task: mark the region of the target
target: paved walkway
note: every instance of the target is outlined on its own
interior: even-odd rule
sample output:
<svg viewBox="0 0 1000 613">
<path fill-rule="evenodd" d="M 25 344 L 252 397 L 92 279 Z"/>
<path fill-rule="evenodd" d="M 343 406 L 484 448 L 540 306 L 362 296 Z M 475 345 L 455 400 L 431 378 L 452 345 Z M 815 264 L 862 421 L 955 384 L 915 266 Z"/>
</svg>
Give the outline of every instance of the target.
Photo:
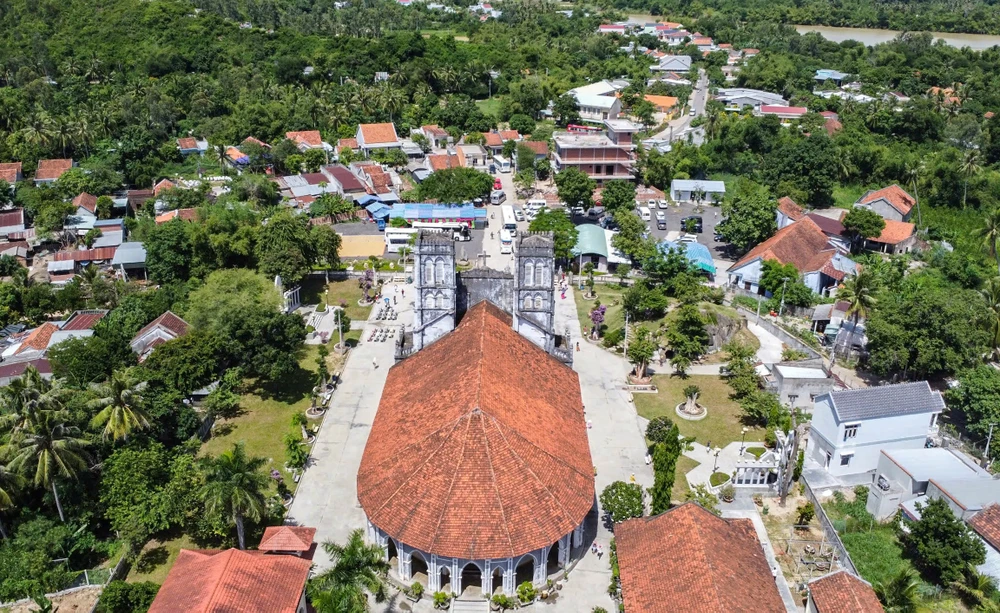
<svg viewBox="0 0 1000 613">
<path fill-rule="evenodd" d="M 287 518 L 289 524 L 317 527 L 316 540 L 321 543 L 327 541 L 344 542 L 352 530 L 366 527 L 366 519 L 357 499 L 356 478 L 367 439 L 381 396 L 388 370 L 394 363 L 394 341 L 367 342 L 368 332 L 376 327 L 390 327 L 386 322 L 369 322 L 358 346 L 350 351 L 342 376 L 342 382 L 333 395 L 310 459 Z M 402 324 L 410 325 L 412 318 L 412 305 L 409 300 L 396 306 L 401 313 L 392 326 L 397 329 Z M 320 547 L 314 559 L 318 570 L 324 570 L 330 563 L 325 553 Z M 377 361 L 378 367 L 373 368 L 373 358 Z"/>
<path fill-rule="evenodd" d="M 734 441 L 723 447 L 716 462 L 714 451 L 699 443 L 692 443 L 690 450 L 683 451 L 683 455 L 700 463 L 685 475 L 689 484 L 693 486 L 699 484 L 709 484 L 711 475 L 714 471 L 731 475 L 735 471 L 737 464 L 741 459 L 740 453 L 741 447 L 741 441 Z M 763 446 L 763 442 L 749 440 L 742 444 L 746 447 L 755 446 Z"/>
</svg>

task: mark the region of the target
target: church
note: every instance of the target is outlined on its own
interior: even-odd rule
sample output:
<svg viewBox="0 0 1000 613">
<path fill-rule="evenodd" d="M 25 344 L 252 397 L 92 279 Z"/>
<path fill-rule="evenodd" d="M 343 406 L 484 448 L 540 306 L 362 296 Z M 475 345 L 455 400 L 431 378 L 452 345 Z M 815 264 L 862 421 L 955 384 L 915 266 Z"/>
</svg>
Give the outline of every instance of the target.
<svg viewBox="0 0 1000 613">
<path fill-rule="evenodd" d="M 539 588 L 585 551 L 584 526 L 595 505 L 594 476 L 578 375 L 569 366 L 572 354 L 554 328 L 554 265 L 552 236 L 544 233 L 526 233 L 517 240 L 513 273 L 478 268 L 456 273 L 454 242 L 441 234 L 421 233 L 414 249 L 415 320 L 413 328 L 397 349 L 397 363 L 390 369 L 357 476 L 358 499 L 368 519 L 367 538 L 383 547 L 395 578 L 407 584 L 419 581 L 428 592 L 444 592 L 478 600 L 495 593 L 514 595 L 517 585 L 527 581 Z"/>
</svg>

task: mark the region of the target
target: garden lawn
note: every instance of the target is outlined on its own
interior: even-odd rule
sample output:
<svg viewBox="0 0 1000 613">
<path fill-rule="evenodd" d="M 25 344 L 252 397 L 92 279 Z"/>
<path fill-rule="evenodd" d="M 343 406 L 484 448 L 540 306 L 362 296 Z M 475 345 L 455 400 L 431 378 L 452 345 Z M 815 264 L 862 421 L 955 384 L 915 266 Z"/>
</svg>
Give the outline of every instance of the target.
<svg viewBox="0 0 1000 613">
<path fill-rule="evenodd" d="M 712 442 L 713 446 L 722 446 L 741 439 L 741 410 L 738 404 L 729 398 L 731 389 L 722 377 L 707 375 L 694 375 L 683 378 L 667 375 L 654 375 L 653 380 L 659 391 L 655 394 L 643 393 L 634 395 L 634 402 L 639 415 L 649 419 L 662 415 L 668 416 L 678 427 L 681 434 L 703 445 Z M 675 406 L 685 400 L 683 389 L 690 385 L 696 385 L 702 390 L 698 401 L 709 410 L 707 417 L 699 421 L 691 421 L 680 418 L 675 411 Z M 755 427 L 749 430 L 746 437 L 747 442 L 763 441 L 765 430 Z"/>
<path fill-rule="evenodd" d="M 674 484 L 671 491 L 671 495 L 672 501 L 680 503 L 684 501 L 687 493 L 690 489 L 688 482 L 686 478 L 686 474 L 698 466 L 699 462 L 682 455 L 678 457 L 675 469 L 675 475 Z"/>
<path fill-rule="evenodd" d="M 291 473 L 284 470 L 286 454 L 283 439 L 286 433 L 301 431 L 291 425 L 292 416 L 296 413 L 305 411 L 310 405 L 310 392 L 315 383 L 316 361 L 318 345 L 306 345 L 300 360 L 300 370 L 293 376 L 279 383 L 279 393 L 275 394 L 268 390 L 243 395 L 241 399 L 242 413 L 234 418 L 217 422 L 208 441 L 202 445 L 201 454 L 207 456 L 216 456 L 230 449 L 238 442 L 244 442 L 248 455 L 264 457 L 268 461 L 264 472 L 276 469 L 282 472 L 288 489 L 294 489 Z"/>
<path fill-rule="evenodd" d="M 158 584 L 162 584 L 182 548 L 189 549 L 199 549 L 200 547 L 185 533 L 165 541 L 153 539 L 146 545 L 127 575 L 126 580 L 134 583 L 148 581 Z"/>
<path fill-rule="evenodd" d="M 328 304 L 336 306 L 346 303 L 346 311 L 348 316 L 353 321 L 366 321 L 370 312 L 372 306 L 360 306 L 357 302 L 363 298 L 363 293 L 358 284 L 358 279 L 354 278 L 349 278 L 342 281 L 334 281 L 329 283 Z"/>
<path fill-rule="evenodd" d="M 593 308 L 596 300 L 600 300 L 601 304 L 607 306 L 607 310 L 605 314 L 605 333 L 624 327 L 624 313 L 621 303 L 621 299 L 625 288 L 621 288 L 617 283 L 609 284 L 595 283 L 596 299 L 588 299 L 583 297 L 586 289 L 582 292 L 576 289 L 576 304 L 581 327 L 584 334 L 588 334 L 593 324 L 590 317 L 590 312 Z M 617 301 L 617 305 L 612 304 Z"/>
<path fill-rule="evenodd" d="M 499 114 L 501 103 L 501 99 L 498 95 L 485 100 L 476 100 L 475 103 L 479 110 L 486 115 L 498 116 Z"/>
<path fill-rule="evenodd" d="M 833 197 L 836 207 L 850 209 L 853 205 L 868 189 L 858 185 L 851 185 L 845 186 L 837 184 L 833 191 Z"/>
</svg>

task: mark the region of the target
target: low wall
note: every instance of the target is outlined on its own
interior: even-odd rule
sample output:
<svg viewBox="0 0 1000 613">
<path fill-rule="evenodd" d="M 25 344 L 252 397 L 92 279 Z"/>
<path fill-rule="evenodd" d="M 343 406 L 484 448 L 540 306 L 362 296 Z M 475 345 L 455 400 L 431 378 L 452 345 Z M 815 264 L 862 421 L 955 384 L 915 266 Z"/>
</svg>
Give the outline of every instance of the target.
<svg viewBox="0 0 1000 613">
<path fill-rule="evenodd" d="M 752 313 L 741 307 L 736 306 L 737 311 L 746 317 L 748 322 L 756 323 L 780 339 L 785 344 L 792 348 L 805 353 L 809 359 L 821 358 L 821 355 L 816 350 L 809 346 L 799 339 L 764 317 L 757 322 L 756 313 Z"/>
</svg>

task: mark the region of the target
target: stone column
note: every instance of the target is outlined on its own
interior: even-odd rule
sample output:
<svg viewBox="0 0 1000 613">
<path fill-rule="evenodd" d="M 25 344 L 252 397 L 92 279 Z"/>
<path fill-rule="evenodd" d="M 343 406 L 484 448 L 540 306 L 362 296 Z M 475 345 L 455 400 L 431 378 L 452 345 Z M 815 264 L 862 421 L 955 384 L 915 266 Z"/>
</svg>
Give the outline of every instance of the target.
<svg viewBox="0 0 1000 613">
<path fill-rule="evenodd" d="M 399 565 L 398 572 L 400 580 L 407 584 L 411 579 L 411 552 L 402 543 L 398 543 L 397 546 L 399 557 Z"/>
<path fill-rule="evenodd" d="M 571 534 L 568 534 L 558 541 L 558 563 L 561 568 L 565 568 L 569 563 L 571 551 L 570 542 Z"/>
<path fill-rule="evenodd" d="M 573 547 L 578 547 L 583 544 L 584 532 L 584 523 L 582 523 L 574 529 L 573 534 Z"/>
<path fill-rule="evenodd" d="M 452 593 L 461 594 L 462 590 L 462 583 L 460 562 L 457 558 L 453 558 L 451 563 L 452 565 L 452 570 L 450 580 L 452 587 Z"/>
<path fill-rule="evenodd" d="M 514 596 L 516 592 L 516 567 L 513 559 L 508 559 L 503 574 L 503 591 L 506 596 Z"/>
<path fill-rule="evenodd" d="M 436 555 L 432 554 L 428 557 L 427 563 L 428 565 L 428 591 L 432 593 L 440 591 L 440 570 L 438 564 L 438 559 Z"/>
<path fill-rule="evenodd" d="M 534 586 L 540 586 L 545 584 L 547 577 L 547 563 L 549 551 L 551 550 L 551 546 L 542 548 L 537 554 L 535 560 L 533 582 Z"/>
</svg>

